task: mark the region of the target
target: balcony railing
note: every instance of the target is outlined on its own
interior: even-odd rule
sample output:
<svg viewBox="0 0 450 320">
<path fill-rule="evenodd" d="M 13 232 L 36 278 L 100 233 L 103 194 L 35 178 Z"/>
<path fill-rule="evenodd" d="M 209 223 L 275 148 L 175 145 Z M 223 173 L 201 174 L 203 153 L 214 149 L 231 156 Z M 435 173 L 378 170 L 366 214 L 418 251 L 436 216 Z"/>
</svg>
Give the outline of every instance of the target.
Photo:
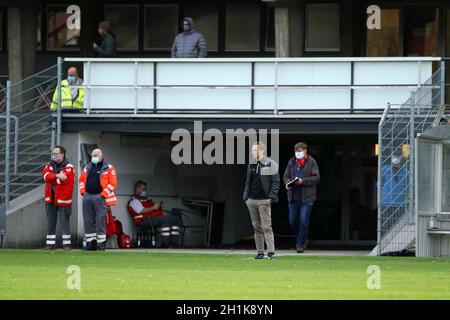
<svg viewBox="0 0 450 320">
<path fill-rule="evenodd" d="M 245 113 L 293 114 L 310 112 L 317 113 L 350 113 L 362 111 L 381 112 L 389 102 L 392 106 L 403 104 L 412 93 L 432 76 L 433 63 L 441 58 L 419 57 L 399 57 L 397 58 L 233 58 L 181 59 L 99 59 L 65 58 L 64 69 L 75 63 L 83 63 L 83 71 L 85 94 L 85 107 L 87 113 Z"/>
</svg>

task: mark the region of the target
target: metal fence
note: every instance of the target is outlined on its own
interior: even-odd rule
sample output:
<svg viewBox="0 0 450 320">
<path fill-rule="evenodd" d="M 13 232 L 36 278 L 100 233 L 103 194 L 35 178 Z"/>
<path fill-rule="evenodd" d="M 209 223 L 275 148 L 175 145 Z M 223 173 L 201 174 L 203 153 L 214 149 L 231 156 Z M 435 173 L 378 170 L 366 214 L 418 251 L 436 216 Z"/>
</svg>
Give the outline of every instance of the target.
<svg viewBox="0 0 450 320">
<path fill-rule="evenodd" d="M 414 165 L 414 140 L 417 134 L 439 124 L 445 112 L 445 64 L 442 60 L 440 67 L 429 80 L 419 86 L 406 102 L 400 105 L 387 105 L 379 124 L 378 187 L 378 235 L 377 246 L 372 253 L 379 255 L 402 251 L 413 251 L 415 247 L 415 221 L 414 200 L 415 196 Z"/>
<path fill-rule="evenodd" d="M 61 81 L 61 59 L 58 63 L 32 76 L 12 84 L 8 81 L 5 88 L 0 89 L 0 186 L 0 194 L 5 196 L 3 201 L 7 209 L 11 200 L 33 189 L 42 183 L 41 172 L 43 165 L 48 159 L 51 146 L 59 142 L 57 124 L 60 119 L 60 112 L 52 114 L 49 109 L 57 83 Z M 58 95 L 60 101 L 61 94 Z"/>
</svg>

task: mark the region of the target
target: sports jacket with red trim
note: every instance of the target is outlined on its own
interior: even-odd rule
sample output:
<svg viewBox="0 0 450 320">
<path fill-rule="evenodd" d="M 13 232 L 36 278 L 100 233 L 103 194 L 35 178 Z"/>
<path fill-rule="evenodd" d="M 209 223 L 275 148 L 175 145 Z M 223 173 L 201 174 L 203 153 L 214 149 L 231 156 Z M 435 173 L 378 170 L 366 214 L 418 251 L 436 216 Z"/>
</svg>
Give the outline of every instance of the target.
<svg viewBox="0 0 450 320">
<path fill-rule="evenodd" d="M 44 196 L 45 202 L 49 204 L 54 204 L 58 206 L 72 206 L 72 197 L 74 186 L 75 173 L 73 165 L 66 160 L 60 166 L 59 172 L 56 172 L 57 168 L 53 162 L 48 162 L 44 168 L 42 172 L 42 176 L 46 183 L 45 185 Z M 64 180 L 56 178 L 57 173 L 64 173 L 68 179 Z"/>
</svg>

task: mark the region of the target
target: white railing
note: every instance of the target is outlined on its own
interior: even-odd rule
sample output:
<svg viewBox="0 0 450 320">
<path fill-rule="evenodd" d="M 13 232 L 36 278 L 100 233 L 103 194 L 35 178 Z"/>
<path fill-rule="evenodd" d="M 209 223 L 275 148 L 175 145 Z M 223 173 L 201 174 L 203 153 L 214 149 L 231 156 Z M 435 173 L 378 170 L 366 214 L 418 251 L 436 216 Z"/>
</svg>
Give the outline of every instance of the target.
<svg viewBox="0 0 450 320">
<path fill-rule="evenodd" d="M 75 63 L 83 63 L 83 73 L 85 93 L 85 106 L 88 113 L 106 112 L 155 113 L 217 112 L 222 113 L 271 113 L 275 114 L 305 112 L 305 111 L 324 112 L 382 111 L 388 103 L 400 105 L 432 75 L 432 64 L 441 58 L 419 57 L 400 57 L 396 58 L 218 58 L 196 59 L 121 59 L 64 58 L 64 69 Z"/>
</svg>

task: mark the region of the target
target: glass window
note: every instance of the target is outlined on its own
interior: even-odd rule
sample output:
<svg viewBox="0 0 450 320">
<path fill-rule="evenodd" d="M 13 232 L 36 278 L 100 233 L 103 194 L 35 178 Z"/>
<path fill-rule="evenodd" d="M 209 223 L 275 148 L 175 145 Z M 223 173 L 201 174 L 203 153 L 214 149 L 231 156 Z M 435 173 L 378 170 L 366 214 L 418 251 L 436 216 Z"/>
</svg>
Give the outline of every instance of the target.
<svg viewBox="0 0 450 320">
<path fill-rule="evenodd" d="M 169 49 L 172 47 L 173 42 L 178 30 L 178 5 L 145 5 L 145 20 L 144 43 L 144 49 L 162 50 Z"/>
<path fill-rule="evenodd" d="M 436 169 L 436 152 L 437 144 L 427 141 L 422 140 L 419 144 L 418 149 L 417 167 L 418 169 L 418 185 L 417 183 L 418 191 L 418 210 L 424 212 L 435 212 L 435 191 Z"/>
<path fill-rule="evenodd" d="M 3 48 L 3 10 L 4 9 L 0 8 L 0 50 L 4 49 Z"/>
<path fill-rule="evenodd" d="M 405 52 L 406 56 L 438 56 L 438 39 L 439 17 L 439 8 L 423 7 L 417 7 L 415 6 L 406 8 L 405 13 Z"/>
<path fill-rule="evenodd" d="M 274 51 L 275 49 L 275 34 L 274 13 L 274 7 L 268 7 L 267 13 L 266 26 L 266 33 L 265 46 L 267 51 Z"/>
<path fill-rule="evenodd" d="M 72 15 L 66 12 L 68 5 L 47 5 L 47 49 L 51 50 L 54 49 L 79 49 L 80 29 L 68 29 L 66 23 L 67 19 Z"/>
<path fill-rule="evenodd" d="M 37 32 L 36 38 L 37 40 L 36 49 L 39 51 L 43 50 L 42 49 L 42 6 L 39 6 L 37 10 Z"/>
<path fill-rule="evenodd" d="M 226 43 L 225 46 L 227 51 L 258 51 L 260 46 L 260 6 L 257 4 L 229 4 L 226 8 L 226 34 L 225 39 Z"/>
<path fill-rule="evenodd" d="M 371 57 L 400 56 L 400 9 L 381 9 L 381 29 L 367 29 L 366 38 L 366 56 Z"/>
<path fill-rule="evenodd" d="M 211 4 L 193 4 L 189 5 L 185 5 L 184 14 L 185 16 L 190 17 L 194 20 L 195 27 L 197 31 L 203 34 L 206 39 L 209 51 L 217 51 L 218 47 L 218 9 L 217 5 Z"/>
<path fill-rule="evenodd" d="M 340 31 L 339 4 L 306 4 L 305 21 L 306 28 L 305 45 L 305 51 L 340 51 Z"/>
<path fill-rule="evenodd" d="M 117 37 L 117 50 L 138 50 L 139 32 L 138 24 L 139 18 L 139 10 L 138 5 L 106 5 L 105 8 L 105 19 L 110 22 L 113 30 Z"/>
<path fill-rule="evenodd" d="M 446 56 L 449 57 L 450 57 L 450 9 L 448 9 L 447 11 L 447 15 L 446 22 L 447 20 L 446 35 Z"/>
</svg>

